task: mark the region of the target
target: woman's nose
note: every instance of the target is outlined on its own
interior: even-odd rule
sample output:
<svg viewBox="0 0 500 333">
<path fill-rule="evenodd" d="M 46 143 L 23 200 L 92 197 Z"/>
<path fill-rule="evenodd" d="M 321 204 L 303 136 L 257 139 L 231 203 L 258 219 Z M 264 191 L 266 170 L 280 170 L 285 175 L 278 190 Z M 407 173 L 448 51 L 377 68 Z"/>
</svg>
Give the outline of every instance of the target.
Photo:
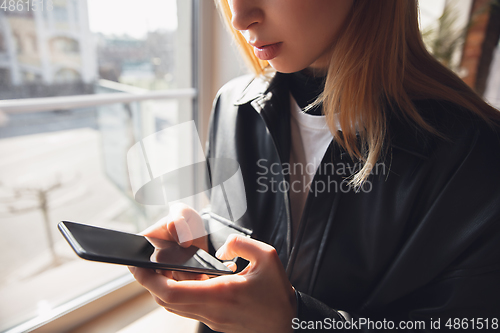
<svg viewBox="0 0 500 333">
<path fill-rule="evenodd" d="M 263 10 L 260 5 L 261 1 L 257 0 L 229 0 L 229 6 L 231 10 L 232 16 L 231 22 L 233 27 L 237 30 L 247 30 L 251 25 L 262 22 L 264 15 Z"/>
</svg>

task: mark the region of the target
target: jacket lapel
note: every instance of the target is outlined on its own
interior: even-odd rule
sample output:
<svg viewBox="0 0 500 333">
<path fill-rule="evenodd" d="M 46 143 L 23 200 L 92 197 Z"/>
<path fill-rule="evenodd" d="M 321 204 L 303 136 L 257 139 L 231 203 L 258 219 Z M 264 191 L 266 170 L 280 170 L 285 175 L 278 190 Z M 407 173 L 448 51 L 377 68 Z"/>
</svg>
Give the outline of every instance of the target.
<svg viewBox="0 0 500 333">
<path fill-rule="evenodd" d="M 241 96 L 235 103 L 236 106 L 246 104 L 250 104 L 256 112 L 260 114 L 265 124 L 275 146 L 281 165 L 289 162 L 291 136 L 290 129 L 290 104 L 288 83 L 285 79 L 283 74 L 276 72 L 271 75 L 265 75 L 257 77 L 245 88 Z M 290 198 L 288 192 L 283 193 L 285 205 L 286 223 L 287 236 L 286 234 L 286 258 L 289 258 L 292 246 L 292 234 Z M 284 174 L 284 181 L 289 182 L 289 174 Z"/>
</svg>

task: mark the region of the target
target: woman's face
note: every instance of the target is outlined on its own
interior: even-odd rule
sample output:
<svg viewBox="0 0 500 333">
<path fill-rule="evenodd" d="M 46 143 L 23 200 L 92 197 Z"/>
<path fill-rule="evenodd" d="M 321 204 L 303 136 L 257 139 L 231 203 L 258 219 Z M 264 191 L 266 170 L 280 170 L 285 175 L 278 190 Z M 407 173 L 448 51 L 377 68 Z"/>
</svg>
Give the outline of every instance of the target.
<svg viewBox="0 0 500 333">
<path fill-rule="evenodd" d="M 248 43 L 253 46 L 255 55 L 262 60 L 267 60 L 273 68 L 280 72 L 287 73 L 299 71 L 306 68 L 323 69 L 327 67 L 331 55 L 332 47 L 343 24 L 351 8 L 353 0 L 228 0 L 232 15 L 232 24 L 234 28 L 240 31 Z"/>
</svg>

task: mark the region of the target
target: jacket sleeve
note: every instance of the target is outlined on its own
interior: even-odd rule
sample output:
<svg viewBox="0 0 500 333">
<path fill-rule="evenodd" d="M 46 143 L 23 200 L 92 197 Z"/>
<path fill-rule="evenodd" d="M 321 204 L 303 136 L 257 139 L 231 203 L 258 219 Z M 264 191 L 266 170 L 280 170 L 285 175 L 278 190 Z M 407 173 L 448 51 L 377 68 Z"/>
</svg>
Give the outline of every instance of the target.
<svg viewBox="0 0 500 333">
<path fill-rule="evenodd" d="M 452 331 L 489 332 L 500 331 L 500 293 L 499 289 L 500 273 L 499 264 L 470 271 L 457 271 L 449 274 L 438 281 L 422 288 L 375 314 L 344 313 L 333 309 L 311 296 L 296 291 L 298 308 L 297 317 L 292 324 L 296 332 L 309 331 L 314 327 L 316 332 L 331 332 L 334 326 L 339 331 L 379 332 L 383 331 L 408 332 L 410 328 L 412 332 Z"/>
<path fill-rule="evenodd" d="M 309 330 L 309 323 L 313 322 L 314 323 L 321 322 L 326 323 L 331 320 L 333 323 L 333 320 L 343 322 L 345 322 L 348 318 L 347 314 L 342 315 L 339 311 L 335 310 L 318 300 L 302 292 L 295 290 L 297 302 L 297 316 L 292 323 L 292 328 L 296 331 L 305 331 Z M 324 330 L 329 330 L 327 326 Z"/>
</svg>

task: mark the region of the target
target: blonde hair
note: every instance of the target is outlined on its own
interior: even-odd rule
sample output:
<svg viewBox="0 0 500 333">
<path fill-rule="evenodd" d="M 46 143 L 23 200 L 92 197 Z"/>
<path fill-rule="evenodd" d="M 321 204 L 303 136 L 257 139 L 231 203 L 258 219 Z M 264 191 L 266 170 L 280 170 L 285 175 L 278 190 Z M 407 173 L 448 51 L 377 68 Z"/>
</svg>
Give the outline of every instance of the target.
<svg viewBox="0 0 500 333">
<path fill-rule="evenodd" d="M 493 126 L 500 121 L 500 112 L 486 103 L 456 75 L 438 62 L 425 48 L 418 25 L 418 0 L 354 0 L 354 4 L 334 46 L 324 90 L 314 104 L 322 103 L 328 125 L 337 143 L 347 151 L 352 158 L 356 158 L 363 162 L 363 167 L 352 177 L 350 184 L 356 187 L 361 186 L 382 154 L 386 138 L 386 113 L 390 110 L 399 111 L 399 115 L 432 134 L 446 138 L 424 120 L 414 106 L 411 99 L 437 99 L 449 101 L 466 108 L 485 120 L 488 125 Z M 247 63 L 256 75 L 263 74 L 269 64 L 257 58 L 240 33 L 231 26 L 231 13 L 227 0 L 216 0 L 221 14 L 229 30 L 234 37 Z M 342 135 L 336 135 L 335 117 L 337 117 L 342 129 Z M 358 131 L 360 140 L 355 136 Z"/>
</svg>

